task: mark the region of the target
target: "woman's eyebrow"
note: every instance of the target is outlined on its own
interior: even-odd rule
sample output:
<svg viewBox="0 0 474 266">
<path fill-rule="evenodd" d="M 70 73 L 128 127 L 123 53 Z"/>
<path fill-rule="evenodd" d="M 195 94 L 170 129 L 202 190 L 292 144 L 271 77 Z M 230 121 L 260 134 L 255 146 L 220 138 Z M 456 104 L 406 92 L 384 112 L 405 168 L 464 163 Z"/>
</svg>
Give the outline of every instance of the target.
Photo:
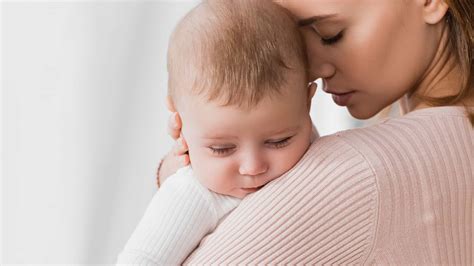
<svg viewBox="0 0 474 266">
<path fill-rule="evenodd" d="M 313 17 L 306 18 L 298 21 L 298 25 L 299 27 L 303 27 L 311 24 L 316 22 L 320 22 L 320 21 L 335 17 L 337 15 L 335 14 L 326 14 L 328 15 L 311 16 Z"/>
</svg>

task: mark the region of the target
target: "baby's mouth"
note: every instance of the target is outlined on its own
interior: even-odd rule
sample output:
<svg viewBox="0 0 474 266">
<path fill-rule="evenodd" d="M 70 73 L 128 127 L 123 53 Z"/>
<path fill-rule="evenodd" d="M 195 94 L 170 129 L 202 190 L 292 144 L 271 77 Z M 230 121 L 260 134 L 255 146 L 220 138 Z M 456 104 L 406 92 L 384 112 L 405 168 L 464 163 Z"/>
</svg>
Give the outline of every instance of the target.
<svg viewBox="0 0 474 266">
<path fill-rule="evenodd" d="M 243 190 L 247 192 L 248 193 L 252 193 L 257 191 L 263 187 L 263 184 L 262 186 L 250 188 L 240 188 Z"/>
</svg>

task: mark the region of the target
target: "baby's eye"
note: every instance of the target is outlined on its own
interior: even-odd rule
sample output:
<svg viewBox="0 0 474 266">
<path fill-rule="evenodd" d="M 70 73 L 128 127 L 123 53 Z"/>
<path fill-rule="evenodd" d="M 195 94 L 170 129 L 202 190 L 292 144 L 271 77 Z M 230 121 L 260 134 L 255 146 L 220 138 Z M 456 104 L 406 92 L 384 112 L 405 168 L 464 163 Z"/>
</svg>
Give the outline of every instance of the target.
<svg viewBox="0 0 474 266">
<path fill-rule="evenodd" d="M 282 148 L 288 145 L 290 140 L 293 136 L 289 137 L 287 137 L 283 139 L 272 141 L 267 141 L 266 144 L 272 148 Z"/>
<path fill-rule="evenodd" d="M 209 147 L 209 148 L 213 154 L 222 156 L 223 155 L 227 155 L 231 153 L 233 151 L 234 147 L 211 147 L 213 146 Z"/>
</svg>

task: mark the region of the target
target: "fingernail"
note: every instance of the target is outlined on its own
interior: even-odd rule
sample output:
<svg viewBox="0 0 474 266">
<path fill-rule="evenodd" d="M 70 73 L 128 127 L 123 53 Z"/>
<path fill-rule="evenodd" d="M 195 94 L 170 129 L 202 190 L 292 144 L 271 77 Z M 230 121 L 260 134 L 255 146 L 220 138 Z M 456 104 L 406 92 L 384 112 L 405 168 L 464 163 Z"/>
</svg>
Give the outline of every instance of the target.
<svg viewBox="0 0 474 266">
<path fill-rule="evenodd" d="M 173 114 L 173 127 L 176 128 L 178 127 L 178 123 L 177 114 L 176 112 L 174 113 Z"/>
<path fill-rule="evenodd" d="M 183 140 L 180 136 L 177 140 L 177 145 L 178 143 L 180 149 L 181 148 L 183 147 Z"/>
</svg>

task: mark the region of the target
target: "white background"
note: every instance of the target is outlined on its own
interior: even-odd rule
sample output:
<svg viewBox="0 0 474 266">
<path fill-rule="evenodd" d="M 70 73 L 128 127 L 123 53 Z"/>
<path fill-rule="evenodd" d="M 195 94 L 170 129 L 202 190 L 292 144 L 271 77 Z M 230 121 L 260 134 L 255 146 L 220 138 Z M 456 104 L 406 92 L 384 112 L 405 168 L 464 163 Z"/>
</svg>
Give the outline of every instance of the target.
<svg viewBox="0 0 474 266">
<path fill-rule="evenodd" d="M 179 18 L 193 6 L 193 2 L 160 1 L 134 2 L 97 1 L 53 2 L 12 2 L 2 2 L 1 19 L 1 86 L 2 90 L 1 113 L 2 124 L 1 242 L 0 262 L 4 264 L 27 263 L 112 263 L 140 218 L 155 189 L 154 177 L 157 161 L 171 148 L 172 142 L 166 133 L 167 113 L 164 102 L 166 91 L 166 53 L 168 37 Z M 313 102 L 312 117 L 322 136 L 361 124 L 349 117 L 346 110 L 335 105 L 330 98 L 319 90 Z"/>
</svg>

